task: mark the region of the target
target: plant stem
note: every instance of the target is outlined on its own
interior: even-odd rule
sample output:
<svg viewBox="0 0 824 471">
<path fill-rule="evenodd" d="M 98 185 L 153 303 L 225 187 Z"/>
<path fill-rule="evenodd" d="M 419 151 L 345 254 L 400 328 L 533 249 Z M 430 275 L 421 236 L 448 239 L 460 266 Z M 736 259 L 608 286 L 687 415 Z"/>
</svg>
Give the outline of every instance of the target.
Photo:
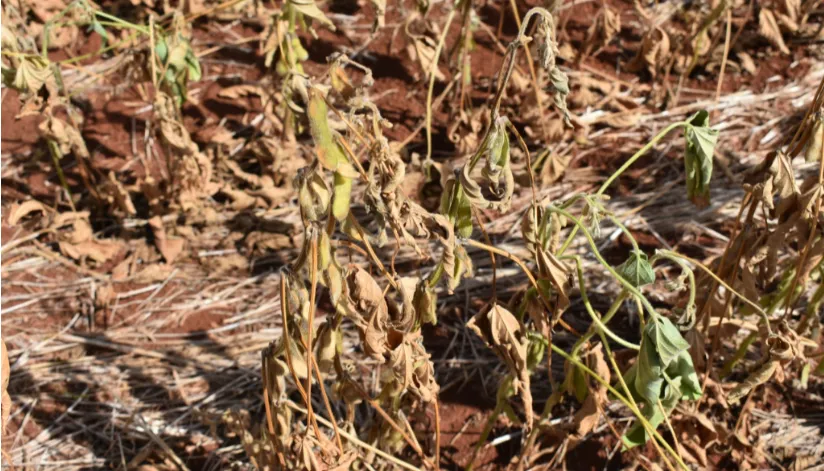
<svg viewBox="0 0 824 471">
<path fill-rule="evenodd" d="M 678 122 L 669 125 L 633 155 L 601 185 L 595 196 L 602 195 L 612 183 L 617 178 L 658 143 L 663 138 L 672 131 L 678 128 L 687 126 L 688 122 Z M 578 228 L 576 226 L 572 231 L 560 249 L 557 255 L 562 255 L 568 248 L 577 232 Z"/>
<path fill-rule="evenodd" d="M 427 153 L 423 163 L 425 169 L 427 173 L 432 161 L 432 104 L 434 89 L 435 78 L 438 71 L 438 64 L 441 52 L 443 48 L 450 27 L 455 15 L 456 9 L 452 8 L 449 13 L 440 38 L 435 50 L 430 71 L 430 77 L 427 95 L 426 108 L 426 129 Z"/>
<path fill-rule="evenodd" d="M 120 25 L 122 27 L 134 30 L 143 34 L 149 34 L 149 30 L 145 27 L 127 21 L 117 17 L 101 11 L 95 11 L 94 13 L 95 15 L 109 20 L 116 24 Z"/>
<path fill-rule="evenodd" d="M 470 460 L 465 469 L 466 471 L 470 471 L 473 469 L 474 463 L 477 458 L 480 451 L 486 444 L 488 437 L 502 410 L 500 399 L 496 404 L 495 408 L 489 417 L 481 434 L 478 441 L 477 441 Z"/>
<path fill-rule="evenodd" d="M 312 385 L 313 355 L 312 341 L 314 317 L 316 306 L 317 282 L 318 260 L 318 241 L 317 234 L 313 233 L 311 237 L 311 262 L 310 281 L 311 285 L 310 292 L 310 301 L 308 316 L 308 329 L 305 349 L 306 355 L 309 359 L 307 362 L 308 369 L 305 390 L 309 400 L 307 403 L 308 417 L 313 418 L 313 406 L 311 400 Z"/>
<path fill-rule="evenodd" d="M 613 316 L 617 313 L 622 303 L 626 300 L 628 296 L 626 291 L 622 291 L 610 307 L 606 314 L 601 318 L 601 322 L 605 324 L 609 322 Z M 594 325 L 581 337 L 577 340 L 573 347 L 571 355 L 576 357 L 585 343 L 597 332 Z M 575 263 L 580 263 L 577 259 Z"/>
<path fill-rule="evenodd" d="M 592 307 L 588 297 L 584 281 L 584 276 L 583 269 L 580 257 L 575 257 L 576 266 L 579 283 L 579 289 L 581 293 L 582 301 L 598 332 L 603 332 L 617 343 L 627 348 L 635 350 L 640 350 L 640 346 L 625 340 L 610 330 L 601 320 L 599 316 Z M 621 299 L 626 291 L 623 290 L 617 301 Z M 613 306 L 617 305 L 614 302 Z"/>
<path fill-rule="evenodd" d="M 659 315 L 643 294 L 635 287 L 618 274 L 616 270 L 607 262 L 600 253 L 592 236 L 580 220 L 568 212 L 553 206 L 549 206 L 547 211 L 559 213 L 575 224 L 584 234 L 592 250 L 593 254 L 596 258 L 622 286 L 626 290 L 638 298 L 639 298 L 645 308 L 649 313 L 653 320 L 657 319 Z"/>
<path fill-rule="evenodd" d="M 344 431 L 340 431 L 340 434 L 350 442 L 358 446 L 370 451 L 395 464 L 405 469 L 412 471 L 420 471 L 420 469 L 385 452 L 369 444 L 364 442 L 355 436 Z M 307 413 L 307 410 L 300 407 L 292 401 L 288 401 L 287 405 L 294 410 L 301 413 Z M 322 417 L 318 417 L 319 421 L 326 426 L 331 428 L 331 423 Z"/>
<path fill-rule="evenodd" d="M 676 453 L 656 430 L 652 429 L 651 425 L 641 412 L 635 403 L 634 399 L 629 394 L 629 399 L 619 392 L 606 381 L 579 360 L 570 356 L 567 352 L 555 345 L 550 345 L 551 349 L 558 354 L 592 377 L 606 388 L 618 400 L 628 407 L 647 431 L 665 447 L 672 455 L 677 457 Z M 608 345 L 604 344 L 607 349 L 607 357 L 614 362 L 611 353 L 608 349 Z M 620 374 L 618 376 L 624 387 L 627 387 Z M 684 464 L 682 464 L 684 470 L 690 469 Z"/>
<path fill-rule="evenodd" d="M 71 192 L 64 174 L 60 161 L 61 158 L 57 143 L 53 139 L 48 139 L 48 146 L 55 168 L 57 174 L 61 184 L 66 193 L 69 204 L 73 212 L 76 212 Z"/>
<path fill-rule="evenodd" d="M 768 334 L 772 333 L 770 325 L 770 321 L 768 316 L 758 304 L 750 300 L 735 290 L 728 284 L 725 282 L 702 263 L 690 257 L 667 250 L 661 250 L 658 252 L 672 258 L 679 258 L 691 262 L 700 268 L 718 283 L 725 287 L 729 292 L 742 300 L 746 304 L 753 308 L 762 318 Z"/>
<path fill-rule="evenodd" d="M 282 335 L 287 365 L 298 390 L 306 404 L 310 404 L 311 398 L 307 396 L 306 391 L 301 384 L 298 377 L 295 372 L 292 359 L 290 342 L 288 313 L 290 312 L 289 304 L 287 294 L 287 282 L 284 273 L 281 273 L 281 307 L 283 335 Z M 317 436 L 320 436 L 320 432 L 316 422 L 313 416 L 309 416 L 315 432 Z"/>
</svg>

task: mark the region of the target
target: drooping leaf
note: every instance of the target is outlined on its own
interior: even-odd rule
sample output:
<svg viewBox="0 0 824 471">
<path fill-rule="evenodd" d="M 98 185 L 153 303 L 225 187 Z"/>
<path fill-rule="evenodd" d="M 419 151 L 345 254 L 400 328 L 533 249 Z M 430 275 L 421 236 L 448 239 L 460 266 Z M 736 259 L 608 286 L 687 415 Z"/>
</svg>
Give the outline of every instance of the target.
<svg viewBox="0 0 824 471">
<path fill-rule="evenodd" d="M 773 12 L 767 8 L 761 8 L 759 14 L 758 23 L 759 21 L 758 33 L 768 40 L 772 45 L 776 47 L 784 54 L 790 54 L 790 51 L 783 40 L 780 28 Z"/>
<path fill-rule="evenodd" d="M 805 153 L 805 161 L 808 163 L 819 161 L 822 157 L 824 150 L 824 117 L 819 116 L 814 122 Z"/>
<path fill-rule="evenodd" d="M 673 361 L 689 348 L 689 343 L 683 338 L 675 325 L 668 318 L 662 317 L 656 320 L 651 320 L 645 327 L 638 358 L 635 382 L 635 387 L 638 393 L 649 403 L 655 404 L 660 397 L 662 387 L 665 381 L 664 373 Z"/>
<path fill-rule="evenodd" d="M 688 198 L 699 207 L 706 206 L 709 202 L 709 186 L 712 174 L 714 149 L 718 139 L 718 131 L 709 127 L 709 113 L 703 110 L 695 114 L 690 120 L 689 124 L 685 129 L 686 144 L 685 149 L 685 164 Z"/>
<path fill-rule="evenodd" d="M 680 398 L 684 400 L 696 400 L 700 398 L 702 394 L 702 390 L 698 376 L 693 365 L 692 358 L 688 351 L 682 351 L 676 358 L 667 369 L 666 373 L 671 378 L 676 378 L 680 379 Z"/>
<path fill-rule="evenodd" d="M 527 425 L 531 428 L 532 420 L 532 398 L 530 390 L 530 376 L 527 367 L 528 340 L 522 324 L 518 320 L 511 312 L 495 303 L 490 310 L 485 312 L 481 311 L 467 323 L 467 327 L 481 337 L 485 342 L 506 364 L 513 378 L 513 386 L 520 394 L 524 403 Z"/>
<path fill-rule="evenodd" d="M 619 275 L 636 288 L 655 282 L 655 274 L 649 262 L 647 255 L 639 251 L 633 251 L 627 260 L 616 268 Z"/>
<path fill-rule="evenodd" d="M 289 4 L 298 12 L 315 20 L 316 20 L 325 25 L 334 31 L 335 27 L 331 20 L 319 9 L 314 0 L 290 0 Z"/>
<path fill-rule="evenodd" d="M 663 423 L 678 403 L 679 392 L 677 389 L 667 385 L 667 395 L 661 399 L 661 403 L 647 403 L 643 405 L 642 414 L 649 423 L 653 430 Z M 651 437 L 640 421 L 636 421 L 634 425 L 622 437 L 623 449 L 626 450 L 645 444 Z"/>
<path fill-rule="evenodd" d="M 647 402 L 656 402 L 660 396 L 661 389 L 664 383 L 663 370 L 661 359 L 652 340 L 644 334 L 636 365 L 634 386 L 638 394 Z M 650 322 L 650 325 L 655 324 L 655 322 Z"/>
<path fill-rule="evenodd" d="M 657 322 L 649 322 L 645 329 L 645 339 L 648 338 L 652 341 L 664 367 L 668 367 L 680 354 L 689 348 L 689 343 L 685 340 L 676 326 L 667 317 L 660 317 Z"/>
<path fill-rule="evenodd" d="M 47 59 L 37 56 L 23 56 L 11 82 L 11 87 L 21 92 L 28 93 L 37 93 L 43 86 L 54 82 L 54 78 L 52 70 Z"/>
</svg>

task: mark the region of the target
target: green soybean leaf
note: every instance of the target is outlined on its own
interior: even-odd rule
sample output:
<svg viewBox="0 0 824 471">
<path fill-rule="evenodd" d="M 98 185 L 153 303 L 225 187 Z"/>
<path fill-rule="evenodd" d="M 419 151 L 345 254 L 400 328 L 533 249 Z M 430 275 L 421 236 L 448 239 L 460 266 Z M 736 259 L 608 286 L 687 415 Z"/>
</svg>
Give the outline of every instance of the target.
<svg viewBox="0 0 824 471">
<path fill-rule="evenodd" d="M 696 206 L 703 207 L 709 203 L 709 186 L 712 174 L 714 148 L 718 139 L 719 132 L 709 127 L 709 113 L 703 110 L 697 113 L 690 119 L 689 124 L 685 129 L 686 146 L 685 151 L 685 166 L 688 197 Z"/>
<path fill-rule="evenodd" d="M 155 52 L 159 60 L 164 64 L 168 55 L 168 47 L 166 41 L 164 37 L 159 37 L 155 46 Z"/>
<path fill-rule="evenodd" d="M 194 53 L 191 48 L 189 48 L 185 57 L 186 65 L 187 65 L 188 79 L 192 81 L 196 81 L 200 80 L 202 76 L 202 72 L 201 67 L 199 61 Z"/>
<path fill-rule="evenodd" d="M 97 33 L 102 38 L 102 42 L 101 49 L 105 48 L 109 40 L 108 34 L 104 27 L 99 22 L 96 17 L 93 17 L 90 25 L 89 30 Z"/>
<path fill-rule="evenodd" d="M 665 382 L 664 371 L 689 348 L 689 343 L 683 338 L 675 325 L 668 319 L 663 317 L 656 320 L 651 320 L 645 328 L 637 363 L 638 366 L 634 383 L 636 389 L 646 402 L 654 404 L 660 397 L 662 388 Z M 697 385 L 697 376 L 694 381 Z"/>
<path fill-rule="evenodd" d="M 653 430 L 663 423 L 667 417 L 671 414 L 678 402 L 680 395 L 678 380 L 674 380 L 672 386 L 668 385 L 665 397 L 661 398 L 661 402 L 660 407 L 657 401 L 654 403 L 645 403 L 643 406 L 642 414 L 649 423 Z M 623 449 L 626 450 L 645 443 L 652 437 L 643 426 L 640 421 L 636 421 L 627 433 L 622 437 Z"/>
<path fill-rule="evenodd" d="M 637 288 L 654 282 L 655 278 L 655 274 L 648 260 L 647 255 L 639 251 L 633 251 L 625 262 L 616 268 L 621 277 Z"/>
<path fill-rule="evenodd" d="M 667 368 L 681 353 L 686 351 L 689 347 L 689 343 L 685 340 L 676 326 L 667 317 L 661 317 L 655 322 L 649 322 L 645 329 L 645 340 L 648 339 L 652 341 L 664 367 Z"/>
<path fill-rule="evenodd" d="M 643 398 L 638 392 L 635 386 L 636 382 L 637 375 L 638 369 L 638 363 L 637 361 L 624 373 L 623 378 L 632 397 L 636 402 L 644 400 Z M 610 395 L 611 399 L 615 399 L 615 396 Z"/>
<path fill-rule="evenodd" d="M 672 364 L 668 367 L 666 372 L 669 377 L 674 378 L 679 381 L 681 397 L 680 398 L 686 400 L 697 400 L 702 396 L 701 385 L 697 374 L 694 368 L 691 356 L 688 351 L 682 351 L 676 358 Z"/>
<path fill-rule="evenodd" d="M 461 185 L 457 185 L 456 210 L 456 226 L 459 236 L 463 238 L 467 238 L 471 237 L 473 229 L 470 202 L 460 186 Z"/>
<path fill-rule="evenodd" d="M 654 342 L 645 335 L 641 343 L 641 347 L 636 364 L 637 366 L 634 382 L 635 389 L 644 401 L 648 403 L 653 403 L 657 401 L 660 396 L 661 390 L 664 383 L 663 371 L 661 359 L 655 347 Z M 656 324 L 652 320 L 649 325 Z"/>
<path fill-rule="evenodd" d="M 441 213 L 446 215 L 453 221 L 459 237 L 466 238 L 471 237 L 473 228 L 471 217 L 471 209 L 470 202 L 461 185 L 458 181 L 453 179 L 448 182 L 446 187 L 442 194 L 441 203 Z"/>
<path fill-rule="evenodd" d="M 349 176 L 344 175 L 340 172 L 335 172 L 334 177 L 334 191 L 332 212 L 336 220 L 341 221 L 348 215 L 350 207 L 351 193 L 353 182 Z"/>
</svg>

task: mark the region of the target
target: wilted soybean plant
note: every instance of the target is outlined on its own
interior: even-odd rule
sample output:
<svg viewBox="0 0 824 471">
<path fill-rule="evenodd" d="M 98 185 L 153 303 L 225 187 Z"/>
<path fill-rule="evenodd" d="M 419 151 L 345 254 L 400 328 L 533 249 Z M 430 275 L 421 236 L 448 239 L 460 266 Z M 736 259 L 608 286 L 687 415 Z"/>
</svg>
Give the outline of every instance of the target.
<svg viewBox="0 0 824 471">
<path fill-rule="evenodd" d="M 518 131 L 499 110 L 520 49 L 536 40 L 540 63 L 550 77 L 556 104 L 569 123 L 567 108 L 568 78 L 556 64 L 555 18 L 545 9 L 534 8 L 526 14 L 519 33 L 508 48 L 481 143 L 465 165 L 447 177 L 439 213 L 431 213 L 407 197 L 401 188 L 406 166 L 382 132 L 388 124 L 362 90 L 371 83 L 371 72 L 341 55 L 330 62 L 328 85 L 311 80 L 295 69 L 296 61 L 280 72 L 289 78 L 289 104 L 298 125 L 306 122 L 314 142 L 316 160 L 297 175 L 296 184 L 305 240 L 299 256 L 280 276 L 283 335 L 262 353 L 266 423 L 257 439 L 243 429 L 244 418 L 230 412 L 225 421 L 241 434 L 247 451 L 257 467 L 276 466 L 319 468 L 321 464 L 346 468 L 356 461 L 371 461 L 378 455 L 400 467 L 413 467 L 398 457 L 402 448 L 411 447 L 424 467 L 437 467 L 440 460 L 439 390 L 430 356 L 422 344 L 421 325 L 437 323 L 436 294 L 442 284 L 451 291 L 472 274 L 472 262 L 464 246 L 472 246 L 514 260 L 530 280 L 530 288 L 517 306 L 508 307 L 494 299 L 467 324 L 506 364 L 508 373 L 501 381 L 496 409 L 477 447 L 482 446 L 499 412 L 505 412 L 524 427 L 524 465 L 554 404 L 568 391 L 596 413 L 611 398 L 624 402 L 638 419 L 622 439 L 628 448 L 652 439 L 666 464 L 683 461 L 657 431 L 680 400 L 695 400 L 702 392 L 681 330 L 690 328 L 695 318 L 695 280 L 689 265 L 675 253 L 662 251 L 649 257 L 603 203 L 609 184 L 659 141 L 678 128 L 684 130 L 688 196 L 695 201 L 707 200 L 717 132 L 709 128 L 706 111 L 666 128 L 618 169 L 595 194 L 581 194 L 547 205 L 538 202 L 528 151 Z M 510 163 L 511 135 L 526 155 L 533 199 L 520 224 L 532 260 L 522 260 L 502 250 L 472 239 L 474 212 L 481 209 L 508 212 L 516 187 Z M 581 256 L 566 253 L 578 231 L 584 236 L 593 256 L 621 287 L 620 293 L 603 317 L 589 304 Z M 435 268 L 421 278 L 400 276 L 377 256 L 374 248 L 393 242 L 398 245 L 410 245 L 423 257 L 418 240 L 433 241 L 441 248 Z M 655 280 L 655 267 L 666 260 L 680 265 L 683 274 L 667 283 L 674 290 L 688 290 L 689 301 L 676 323 L 657 311 L 640 290 Z M 569 354 L 552 344 L 552 333 L 569 303 L 575 281 L 593 323 Z M 534 370 L 542 362 L 547 347 L 567 360 L 566 374 L 560 383 L 550 376 L 554 392 L 539 418 L 534 417 L 530 387 Z M 375 396 L 362 385 L 361 372 L 341 358 L 344 322 L 357 329 L 363 354 L 381 365 L 380 382 Z M 628 260 L 617 267 L 609 266 L 594 244 L 603 218 L 619 226 L 635 247 Z M 641 343 L 635 344 L 610 331 L 608 323 L 626 300 L 641 306 Z M 434 443 L 424 450 L 405 417 L 429 411 L 434 418 Z M 337 239 L 368 257 L 379 276 L 355 265 L 344 266 L 337 257 Z M 363 185 L 365 208 L 375 223 L 364 228 L 350 211 L 350 197 L 355 181 Z M 622 375 L 612 356 L 608 340 L 639 352 L 636 363 Z M 324 287 L 334 311 L 315 329 L 320 285 Z M 365 430 L 356 421 L 356 405 L 367 402 L 379 417 Z M 287 393 L 287 376 L 292 379 L 304 406 L 293 403 Z M 345 70 L 353 65 L 367 72 L 365 78 L 356 85 Z M 330 109 L 347 126 L 344 134 L 334 131 L 329 122 Z M 298 7 L 289 13 L 290 28 L 307 13 Z M 345 417 L 336 417 L 331 402 L 332 398 L 345 404 Z M 523 422 L 509 402 L 517 395 L 523 404 Z M 369 169 L 361 167 L 359 152 L 368 154 Z M 596 348 L 587 344 L 596 333 L 602 341 Z M 526 35 L 528 25 L 535 23 L 535 38 Z M 332 391 L 327 391 L 324 380 L 332 380 Z M 575 207 L 583 207 L 580 217 L 573 214 Z M 563 229 L 572 228 L 562 244 Z M 281 42 L 297 50 L 292 40 Z M 331 421 L 320 416 L 319 405 Z"/>
</svg>

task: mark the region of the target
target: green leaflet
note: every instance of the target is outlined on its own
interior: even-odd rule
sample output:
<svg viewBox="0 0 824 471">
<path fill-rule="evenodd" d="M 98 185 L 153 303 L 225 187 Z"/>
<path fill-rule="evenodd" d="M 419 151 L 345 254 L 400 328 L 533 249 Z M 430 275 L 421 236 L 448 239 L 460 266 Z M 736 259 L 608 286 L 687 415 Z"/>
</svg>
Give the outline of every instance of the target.
<svg viewBox="0 0 824 471">
<path fill-rule="evenodd" d="M 660 396 L 661 389 L 664 383 L 662 362 L 660 357 L 654 346 L 654 342 L 645 334 L 641 346 L 637 361 L 637 367 L 635 373 L 634 384 L 637 394 L 646 402 L 655 402 Z M 655 325 L 654 321 L 648 325 Z"/>
<path fill-rule="evenodd" d="M 109 39 L 108 33 L 99 21 L 98 21 L 96 16 L 93 16 L 87 32 L 93 31 L 97 33 L 102 39 L 101 49 L 103 49 L 107 46 Z"/>
<path fill-rule="evenodd" d="M 470 202 L 458 180 L 453 179 L 448 182 L 447 187 L 442 194 L 441 205 L 441 213 L 446 215 L 453 221 L 458 234 L 462 238 L 467 238 L 471 237 L 473 228 Z"/>
<path fill-rule="evenodd" d="M 645 329 L 637 362 L 625 373 L 624 379 L 633 398 L 642 403 L 644 416 L 654 429 L 661 424 L 676 406 L 679 400 L 697 400 L 701 395 L 701 386 L 688 351 L 689 344 L 681 335 L 677 328 L 669 319 L 662 317 L 650 322 Z M 640 445 L 649 440 L 650 436 L 640 423 L 636 423 L 622 438 L 625 449 Z M 665 416 L 658 404 L 659 399 L 664 409 Z"/>
<path fill-rule="evenodd" d="M 179 34 L 167 36 L 159 36 L 155 48 L 155 53 L 165 69 L 163 79 L 171 90 L 179 107 L 186 100 L 188 82 L 201 80 L 202 70 L 198 59 L 191 47 L 189 40 Z"/>
<path fill-rule="evenodd" d="M 709 113 L 703 110 L 695 114 L 690 120 L 685 129 L 685 166 L 688 198 L 695 204 L 700 207 L 706 206 L 709 202 L 709 186 L 712 174 L 714 148 L 718 139 L 719 132 L 709 127 Z"/>
<path fill-rule="evenodd" d="M 528 371 L 533 372 L 537 366 L 541 363 L 544 357 L 548 343 L 542 336 L 540 333 L 533 331 L 527 331 L 527 337 L 529 341 L 527 348 L 527 367 Z"/>
<path fill-rule="evenodd" d="M 672 379 L 664 385 L 665 395 L 660 399 L 666 415 L 664 415 L 657 403 L 644 402 L 642 411 L 644 416 L 650 423 L 653 429 L 657 428 L 675 408 L 679 400 L 697 400 L 701 395 L 701 387 L 690 356 L 688 352 L 683 351 L 667 370 L 667 376 Z M 622 438 L 625 450 L 646 443 L 651 437 L 640 422 L 636 422 L 633 426 Z M 634 367 L 627 371 L 627 376 L 629 376 Z"/>
<path fill-rule="evenodd" d="M 664 382 L 663 373 L 678 356 L 689 348 L 688 342 L 683 338 L 675 325 L 665 317 L 661 317 L 656 321 L 651 319 L 645 328 L 638 359 L 637 375 L 635 379 L 635 386 L 638 392 L 647 402 L 654 403 L 660 396 L 662 386 Z"/>
<path fill-rule="evenodd" d="M 673 387 L 668 384 L 665 397 L 661 399 L 661 407 L 657 402 L 643 404 L 642 414 L 650 424 L 653 430 L 662 424 L 676 406 L 680 397 L 678 385 L 680 378 L 672 381 Z M 636 422 L 624 436 L 622 436 L 623 448 L 625 450 L 641 445 L 647 442 L 651 437 L 640 422 Z M 660 410 L 663 406 L 664 411 Z"/>
<path fill-rule="evenodd" d="M 655 282 L 655 274 L 648 260 L 647 255 L 639 251 L 633 251 L 630 256 L 626 261 L 616 268 L 617 272 L 628 282 L 637 288 Z"/>
<path fill-rule="evenodd" d="M 676 378 L 680 380 L 680 390 L 681 394 L 680 398 L 686 400 L 697 400 L 702 396 L 701 385 L 693 364 L 692 359 L 688 351 L 682 351 L 666 371 L 667 375 L 672 378 Z"/>
<path fill-rule="evenodd" d="M 352 190 L 353 182 L 352 178 L 344 175 L 340 172 L 336 171 L 334 174 L 334 193 L 332 205 L 332 212 L 336 220 L 341 221 L 348 215 L 350 207 L 351 192 Z"/>
<path fill-rule="evenodd" d="M 662 364 L 666 368 L 683 352 L 687 351 L 689 344 L 682 336 L 676 326 L 667 317 L 660 317 L 657 322 L 649 322 L 645 329 L 645 340 L 649 339 L 652 343 L 661 359 Z"/>
</svg>

